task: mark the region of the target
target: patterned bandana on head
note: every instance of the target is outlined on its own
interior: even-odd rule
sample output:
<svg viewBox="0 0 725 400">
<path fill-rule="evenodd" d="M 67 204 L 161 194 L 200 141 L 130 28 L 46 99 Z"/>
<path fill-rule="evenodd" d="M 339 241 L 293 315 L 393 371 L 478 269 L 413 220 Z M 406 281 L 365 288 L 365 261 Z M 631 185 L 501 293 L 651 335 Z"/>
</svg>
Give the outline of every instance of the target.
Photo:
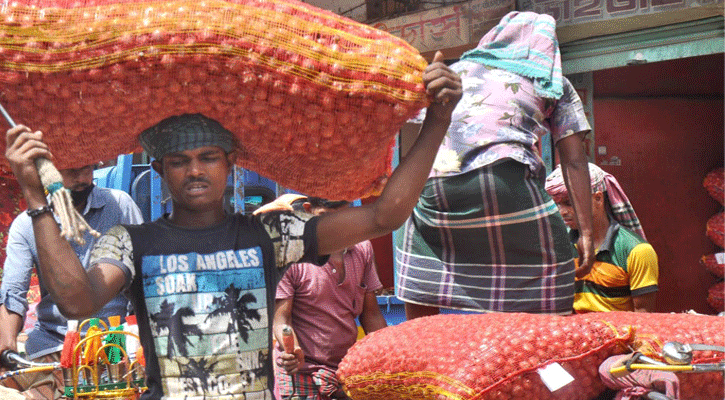
<svg viewBox="0 0 725 400">
<path fill-rule="evenodd" d="M 589 163 L 589 171 L 591 182 L 592 194 L 601 191 L 607 195 L 613 214 L 614 219 L 621 225 L 633 231 L 646 240 L 645 234 L 637 217 L 626 195 L 616 179 L 610 174 L 606 172 L 594 164 Z M 562 196 L 568 196 L 568 192 L 563 177 L 560 165 L 546 178 L 545 189 L 550 196 L 555 199 Z"/>
<path fill-rule="evenodd" d="M 139 136 L 139 140 L 144 150 L 155 159 L 159 160 L 166 154 L 208 146 L 218 146 L 228 153 L 236 147 L 236 142 L 233 134 L 216 121 L 201 114 L 185 114 L 167 118 L 152 127 L 145 130 Z"/>
<path fill-rule="evenodd" d="M 521 12 L 513 11 L 502 18 L 498 25 L 485 34 L 476 48 L 463 54 L 460 59 L 479 63 L 491 67 L 505 70 L 532 79 L 537 94 L 546 98 L 559 99 L 563 94 L 563 83 L 560 51 L 555 29 L 557 22 L 549 15 L 530 12 Z"/>
</svg>

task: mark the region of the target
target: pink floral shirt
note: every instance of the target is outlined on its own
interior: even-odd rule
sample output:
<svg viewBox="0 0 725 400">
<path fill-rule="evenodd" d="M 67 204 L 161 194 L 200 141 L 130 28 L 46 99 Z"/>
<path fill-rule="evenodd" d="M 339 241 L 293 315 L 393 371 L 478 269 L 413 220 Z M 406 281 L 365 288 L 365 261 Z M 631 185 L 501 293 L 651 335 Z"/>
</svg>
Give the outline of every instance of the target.
<svg viewBox="0 0 725 400">
<path fill-rule="evenodd" d="M 464 93 L 452 116 L 452 123 L 440 148 L 430 176 L 435 177 L 457 175 L 509 158 L 528 165 L 535 176 L 544 177 L 544 167 L 537 145 L 542 136 L 551 132 L 555 143 L 568 136 L 591 129 L 585 115 L 582 102 L 570 82 L 564 77 L 564 94 L 559 100 L 547 99 L 535 94 L 533 83 L 529 79 L 504 70 L 491 68 L 478 63 L 463 60 L 454 64 L 450 67 L 461 75 Z"/>
</svg>

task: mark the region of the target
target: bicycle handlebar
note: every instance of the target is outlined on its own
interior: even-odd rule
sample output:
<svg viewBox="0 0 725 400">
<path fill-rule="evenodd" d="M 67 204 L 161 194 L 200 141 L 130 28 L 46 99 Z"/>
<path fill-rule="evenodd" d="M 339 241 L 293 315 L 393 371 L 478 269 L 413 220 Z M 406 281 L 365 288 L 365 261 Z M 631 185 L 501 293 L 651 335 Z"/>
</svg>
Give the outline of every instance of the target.
<svg viewBox="0 0 725 400">
<path fill-rule="evenodd" d="M 24 358 L 14 351 L 7 349 L 0 353 L 0 365 L 8 369 L 12 370 L 16 370 L 20 368 L 43 367 L 53 366 L 58 363 L 43 363 L 31 361 Z"/>
<path fill-rule="evenodd" d="M 12 370 L 16 370 L 18 366 L 14 359 L 15 356 L 20 356 L 16 352 L 6 349 L 0 355 L 0 365 L 5 368 Z"/>
</svg>

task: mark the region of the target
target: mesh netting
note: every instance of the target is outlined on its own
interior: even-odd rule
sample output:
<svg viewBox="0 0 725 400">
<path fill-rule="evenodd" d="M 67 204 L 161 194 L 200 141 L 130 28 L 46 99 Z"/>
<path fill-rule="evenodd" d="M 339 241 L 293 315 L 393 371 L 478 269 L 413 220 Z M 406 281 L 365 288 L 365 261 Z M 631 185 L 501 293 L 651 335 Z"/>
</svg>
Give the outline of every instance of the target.
<svg viewBox="0 0 725 400">
<path fill-rule="evenodd" d="M 353 399 L 360 400 L 395 399 L 444 400 L 539 400 L 543 399 L 580 400 L 593 399 L 606 389 L 598 375 L 598 366 L 611 355 L 640 351 L 655 358 L 665 342 L 674 340 L 684 343 L 700 343 L 725 346 L 725 318 L 705 315 L 612 312 L 563 316 L 519 314 L 454 315 L 446 314 L 412 320 L 375 332 L 359 341 L 350 349 L 340 365 L 338 375 Z M 680 374 L 682 399 L 701 400 L 721 400 L 723 396 L 723 377 L 721 373 Z M 536 369 L 557 361 L 575 378 L 573 382 L 552 393 L 542 382 Z M 722 353 L 703 351 L 693 353 L 693 363 L 715 362 L 722 359 Z"/>
<path fill-rule="evenodd" d="M 634 327 L 635 336 L 629 346 L 632 351 L 639 351 L 653 358 L 658 358 L 663 344 L 669 341 L 674 341 L 690 344 L 703 344 L 725 346 L 725 318 L 716 316 L 706 315 L 675 313 L 643 313 L 613 312 L 605 313 L 584 314 L 580 317 L 587 321 L 606 321 L 617 327 L 630 326 Z M 722 400 L 725 396 L 725 384 L 722 373 L 716 372 L 708 373 L 676 373 L 680 381 L 681 398 L 691 400 Z M 708 363 L 723 361 L 723 353 L 708 351 L 694 351 L 692 363 Z"/>
<path fill-rule="evenodd" d="M 703 185 L 709 195 L 716 199 L 720 204 L 725 205 L 725 168 L 721 167 L 715 169 L 708 173 L 703 181 Z"/>
<path fill-rule="evenodd" d="M 444 314 L 413 320 L 375 332 L 359 341 L 350 349 L 340 365 L 338 374 L 353 399 L 360 400 L 383 399 L 405 399 L 430 400 L 455 399 L 504 400 L 591 399 L 605 389 L 598 376 L 598 366 L 611 355 L 621 353 L 632 334 L 627 328 L 619 330 L 607 323 L 596 321 L 583 325 L 580 318 L 545 315 L 519 314 L 452 315 Z M 536 370 L 556 361 L 575 378 L 574 382 L 552 393 L 542 382 Z"/>
<path fill-rule="evenodd" d="M 706 224 L 706 233 L 707 237 L 711 239 L 712 242 L 721 248 L 725 248 L 725 212 L 721 212 L 716 214 L 709 219 Z"/>
<path fill-rule="evenodd" d="M 721 252 L 721 253 L 710 254 L 704 255 L 700 258 L 700 264 L 704 266 L 707 270 L 716 276 L 721 278 L 725 277 L 725 263 L 722 261 L 725 260 L 725 253 Z"/>
<path fill-rule="evenodd" d="M 725 311 L 725 282 L 721 281 L 721 282 L 715 284 L 708 289 L 708 293 L 707 300 L 708 304 L 715 310 L 719 312 Z"/>
<path fill-rule="evenodd" d="M 427 104 L 421 75 L 427 63 L 411 45 L 387 33 L 294 0 L 174 1 L 71 1 L 25 0 L 0 6 L 0 100 L 16 122 L 44 132 L 58 168 L 76 167 L 139 150 L 136 137 L 141 131 L 167 117 L 184 113 L 200 113 L 215 119 L 237 135 L 242 147 L 239 164 L 300 192 L 336 199 L 353 199 L 379 188 L 389 170 L 395 135 L 404 122 Z"/>
</svg>

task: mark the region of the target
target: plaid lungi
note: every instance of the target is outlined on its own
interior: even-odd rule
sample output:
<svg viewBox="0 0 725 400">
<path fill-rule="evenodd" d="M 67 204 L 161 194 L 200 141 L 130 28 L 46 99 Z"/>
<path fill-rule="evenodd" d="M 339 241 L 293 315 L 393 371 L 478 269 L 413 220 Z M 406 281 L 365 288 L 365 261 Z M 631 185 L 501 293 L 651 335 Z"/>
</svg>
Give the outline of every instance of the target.
<svg viewBox="0 0 725 400">
<path fill-rule="evenodd" d="M 339 390 L 341 386 L 334 371 L 328 368 L 323 367 L 312 373 L 299 373 L 292 375 L 287 374 L 283 369 L 275 364 L 275 381 L 278 388 L 281 400 L 287 400 L 295 398 L 302 400 L 330 400 L 335 393 Z"/>
<path fill-rule="evenodd" d="M 574 249 L 569 239 L 565 225 L 555 204 L 544 190 L 542 181 L 532 176 L 528 167 L 515 161 L 508 161 L 453 176 L 429 179 L 411 216 L 396 234 L 396 290 L 398 298 L 406 302 L 432 306 L 474 311 L 547 313 L 568 314 L 572 312 L 574 289 Z"/>
</svg>

